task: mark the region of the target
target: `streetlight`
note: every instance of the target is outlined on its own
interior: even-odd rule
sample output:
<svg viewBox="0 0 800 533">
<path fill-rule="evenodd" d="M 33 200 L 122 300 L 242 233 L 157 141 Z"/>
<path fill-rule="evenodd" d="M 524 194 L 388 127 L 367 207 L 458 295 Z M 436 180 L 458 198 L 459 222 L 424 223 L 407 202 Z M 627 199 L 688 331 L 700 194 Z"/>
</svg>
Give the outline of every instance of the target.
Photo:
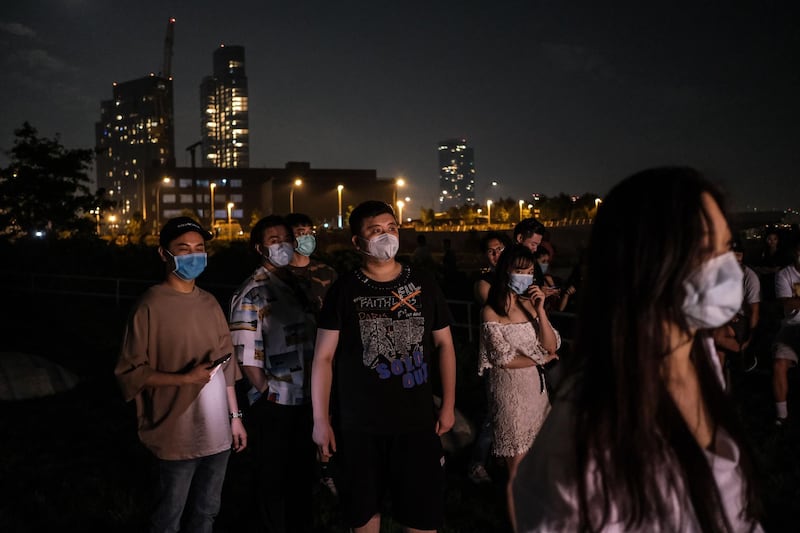
<svg viewBox="0 0 800 533">
<path fill-rule="evenodd" d="M 397 202 L 397 206 L 398 208 L 400 225 L 402 225 L 403 218 L 402 217 L 402 211 L 405 204 L 406 203 L 402 200 L 398 200 Z"/>
<path fill-rule="evenodd" d="M 113 236 L 115 233 L 116 228 L 117 216 L 113 214 L 109 216 L 109 233 Z"/>
<path fill-rule="evenodd" d="M 521 222 L 523 218 L 523 210 L 524 200 L 520 199 L 518 202 L 519 208 L 519 221 Z"/>
<path fill-rule="evenodd" d="M 405 180 L 402 178 L 397 178 L 395 181 L 395 186 L 393 192 L 393 204 L 397 204 L 397 196 L 398 188 L 405 186 Z"/>
<path fill-rule="evenodd" d="M 291 187 L 290 192 L 290 210 L 289 208 L 290 213 L 294 213 L 293 202 L 294 187 L 298 187 L 302 185 L 302 183 L 303 183 L 301 179 L 297 178 L 298 179 L 295 179 Z"/>
<path fill-rule="evenodd" d="M 342 214 L 342 193 L 344 186 L 340 184 L 337 186 L 338 198 L 338 226 L 340 230 L 343 227 Z"/>
<path fill-rule="evenodd" d="M 232 240 L 232 232 L 231 228 L 232 224 L 231 213 L 233 206 L 234 208 L 234 204 L 233 202 L 229 202 L 227 203 L 228 225 L 228 232 L 229 240 Z"/>
<path fill-rule="evenodd" d="M 96 207 L 94 211 L 96 218 L 96 233 L 99 238 L 100 234 L 100 208 Z"/>
<path fill-rule="evenodd" d="M 156 227 L 160 229 L 160 217 L 161 211 L 160 204 L 161 188 L 162 184 L 168 184 L 172 180 L 168 177 L 164 177 L 157 187 L 156 192 Z"/>
<path fill-rule="evenodd" d="M 487 224 L 490 228 L 491 220 L 491 207 L 493 203 L 492 199 L 488 199 L 486 203 L 487 203 Z"/>
<path fill-rule="evenodd" d="M 210 200 L 211 204 L 210 219 L 211 224 L 212 232 L 214 231 L 215 217 L 215 204 L 214 195 L 217 184 L 212 181 L 209 186 L 210 188 Z"/>
</svg>

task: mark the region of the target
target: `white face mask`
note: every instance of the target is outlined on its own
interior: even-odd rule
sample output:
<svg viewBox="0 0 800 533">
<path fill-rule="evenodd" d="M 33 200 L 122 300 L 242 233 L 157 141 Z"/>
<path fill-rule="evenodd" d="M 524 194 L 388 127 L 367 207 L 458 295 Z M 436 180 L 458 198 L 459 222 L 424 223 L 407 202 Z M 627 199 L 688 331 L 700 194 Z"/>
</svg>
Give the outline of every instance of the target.
<svg viewBox="0 0 800 533">
<path fill-rule="evenodd" d="M 268 251 L 267 260 L 273 265 L 277 267 L 283 267 L 289 264 L 294 252 L 294 247 L 289 243 L 283 242 L 274 244 L 268 246 Z"/>
<path fill-rule="evenodd" d="M 394 258 L 399 249 L 399 240 L 397 236 L 387 233 L 383 233 L 372 239 L 361 239 L 367 243 L 364 253 L 372 257 L 381 261 L 386 261 Z"/>
<path fill-rule="evenodd" d="M 699 329 L 706 329 L 715 328 L 723 325 L 733 318 L 741 306 L 743 298 L 743 273 L 732 251 L 711 259 L 702 264 L 684 283 L 686 298 L 683 305 L 683 310 L 686 314 L 690 326 Z"/>
</svg>

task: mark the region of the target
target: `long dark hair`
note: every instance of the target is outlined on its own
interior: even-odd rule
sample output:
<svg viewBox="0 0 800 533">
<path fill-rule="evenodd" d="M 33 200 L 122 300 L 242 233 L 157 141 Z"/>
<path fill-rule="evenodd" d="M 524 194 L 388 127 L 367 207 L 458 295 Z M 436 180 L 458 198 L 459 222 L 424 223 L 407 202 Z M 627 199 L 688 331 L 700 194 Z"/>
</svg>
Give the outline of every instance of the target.
<svg viewBox="0 0 800 533">
<path fill-rule="evenodd" d="M 663 167 L 643 171 L 624 180 L 612 189 L 597 211 L 587 252 L 587 274 L 575 347 L 569 371 L 576 377 L 575 399 L 577 406 L 575 445 L 581 530 L 602 529 L 614 508 L 628 528 L 650 523 L 668 523 L 674 512 L 671 501 L 662 498 L 665 489 L 687 493 L 702 531 L 730 531 L 730 525 L 724 515 L 720 494 L 705 456 L 670 395 L 661 376 L 662 361 L 672 348 L 664 324 L 677 324 L 687 339 L 691 333 L 681 306 L 686 294 L 682 283 L 712 250 L 706 237 L 712 228 L 702 202 L 703 193 L 709 193 L 723 209 L 722 197 L 718 189 L 694 169 L 681 167 Z M 703 345 L 703 332 L 696 334 L 691 353 L 703 396 L 715 428 L 724 428 L 739 446 L 748 519 L 757 519 L 759 512 L 747 441 Z M 600 496 L 605 505 L 600 514 L 589 505 L 590 495 Z"/>
<path fill-rule="evenodd" d="M 508 296 L 511 289 L 508 286 L 511 271 L 518 268 L 528 268 L 534 265 L 535 261 L 533 254 L 526 246 L 516 244 L 511 247 L 504 250 L 500 256 L 494 274 L 487 297 L 486 305 L 488 305 L 500 316 L 508 316 Z"/>
</svg>

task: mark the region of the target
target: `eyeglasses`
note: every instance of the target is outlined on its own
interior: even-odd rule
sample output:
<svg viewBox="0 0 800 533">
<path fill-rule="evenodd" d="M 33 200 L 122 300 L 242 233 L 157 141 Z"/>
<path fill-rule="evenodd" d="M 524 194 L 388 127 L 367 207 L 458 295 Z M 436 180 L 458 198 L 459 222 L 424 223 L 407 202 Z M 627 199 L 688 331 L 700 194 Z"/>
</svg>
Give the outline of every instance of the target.
<svg viewBox="0 0 800 533">
<path fill-rule="evenodd" d="M 489 255 L 498 255 L 504 251 L 504 247 L 499 247 L 495 248 L 489 248 L 486 250 L 486 254 Z"/>
</svg>

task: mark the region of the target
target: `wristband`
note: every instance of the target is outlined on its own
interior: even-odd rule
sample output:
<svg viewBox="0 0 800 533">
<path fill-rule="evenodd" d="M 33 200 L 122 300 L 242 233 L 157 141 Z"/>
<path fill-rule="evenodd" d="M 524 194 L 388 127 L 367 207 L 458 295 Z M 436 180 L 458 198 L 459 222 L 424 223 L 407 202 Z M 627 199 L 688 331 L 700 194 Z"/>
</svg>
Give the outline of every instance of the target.
<svg viewBox="0 0 800 533">
<path fill-rule="evenodd" d="M 229 414 L 230 419 L 234 419 L 238 418 L 239 419 L 243 419 L 243 414 L 241 410 L 237 411 L 239 412 Z"/>
</svg>

